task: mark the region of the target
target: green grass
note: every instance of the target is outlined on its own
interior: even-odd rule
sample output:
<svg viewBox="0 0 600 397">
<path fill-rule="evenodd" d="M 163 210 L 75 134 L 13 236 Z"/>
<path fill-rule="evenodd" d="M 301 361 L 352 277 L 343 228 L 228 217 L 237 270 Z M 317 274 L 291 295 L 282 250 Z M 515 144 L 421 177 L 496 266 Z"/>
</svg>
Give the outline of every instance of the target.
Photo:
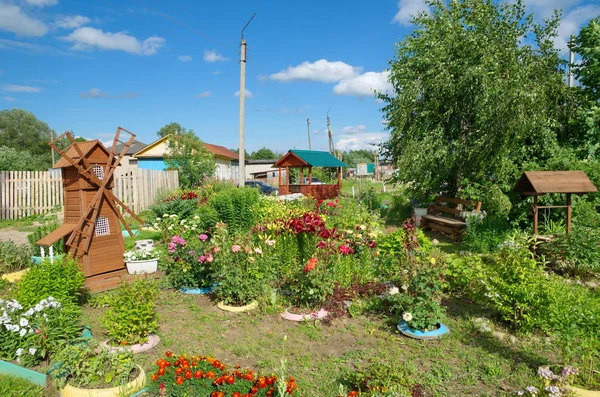
<svg viewBox="0 0 600 397">
<path fill-rule="evenodd" d="M 125 234 L 126 237 L 124 237 L 125 247 L 126 250 L 130 250 L 134 248 L 135 241 L 140 240 L 151 240 L 155 241 L 155 243 L 160 241 L 161 236 L 160 232 L 154 231 L 142 230 L 138 230 L 138 233 L 134 237 L 130 237 L 129 234 Z"/>
<path fill-rule="evenodd" d="M 490 335 L 481 334 L 472 323 L 472 318 L 483 315 L 474 305 L 458 300 L 447 300 L 448 316 L 446 321 L 452 332 L 440 341 L 416 341 L 400 335 L 396 329 L 396 321 L 377 316 L 361 316 L 335 320 L 331 326 L 318 323 L 295 323 L 282 320 L 277 312 L 269 314 L 260 311 L 238 314 L 222 312 L 206 297 L 180 294 L 172 291 L 163 291 L 158 305 L 161 343 L 158 348 L 146 354 L 137 355 L 136 359 L 151 376 L 155 366 L 154 362 L 167 350 L 182 353 L 214 356 L 230 366 L 239 365 L 267 374 L 280 372 L 282 359 L 286 359 L 286 376 L 294 376 L 297 380 L 302 396 L 337 397 L 339 384 L 344 382 L 344 372 L 379 363 L 409 371 L 410 383 L 419 383 L 425 388 L 427 396 L 500 396 L 537 382 L 536 371 L 539 366 L 556 361 L 557 353 L 552 346 L 533 339 L 523 337 L 515 344 L 498 340 Z M 85 323 L 91 325 L 94 336 L 100 340 L 104 339 L 99 321 L 103 309 L 84 307 Z M 282 350 L 285 342 L 285 356 Z"/>
<path fill-rule="evenodd" d="M 45 393 L 44 389 L 27 381 L 23 379 L 5 375 L 0 375 L 0 389 L 2 397 L 39 397 L 49 395 Z"/>
</svg>

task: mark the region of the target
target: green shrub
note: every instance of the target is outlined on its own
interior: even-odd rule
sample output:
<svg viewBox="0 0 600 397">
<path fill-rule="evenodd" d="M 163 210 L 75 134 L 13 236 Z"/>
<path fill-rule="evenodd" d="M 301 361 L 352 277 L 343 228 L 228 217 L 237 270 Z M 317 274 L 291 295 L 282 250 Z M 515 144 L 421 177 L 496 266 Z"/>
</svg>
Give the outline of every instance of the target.
<svg viewBox="0 0 600 397">
<path fill-rule="evenodd" d="M 359 391 L 362 393 L 374 393 L 367 395 L 378 396 L 387 396 L 408 397 L 412 395 L 411 388 L 415 382 L 415 370 L 403 363 L 397 364 L 389 364 L 385 362 L 381 362 L 373 358 L 367 365 L 355 369 L 347 370 L 343 377 L 345 383 L 353 390 Z"/>
<path fill-rule="evenodd" d="M 367 208 L 371 211 L 375 211 L 379 212 L 381 208 L 382 203 L 382 199 L 380 195 L 375 191 L 373 187 L 368 188 L 370 189 L 366 189 L 360 192 L 357 199 Z"/>
<path fill-rule="evenodd" d="M 214 227 L 217 222 L 219 222 L 219 215 L 216 209 L 209 205 L 202 205 L 195 211 L 195 216 L 198 216 L 197 223 L 199 229 L 205 231 L 209 230 Z"/>
<path fill-rule="evenodd" d="M 227 224 L 229 229 L 233 234 L 247 232 L 258 222 L 258 213 L 259 193 L 257 189 L 247 188 L 238 188 L 236 189 L 226 189 L 219 192 L 210 200 L 210 204 L 216 211 L 219 217 L 219 221 Z"/>
<path fill-rule="evenodd" d="M 17 300 L 24 306 L 31 306 L 43 299 L 51 296 L 55 298 L 64 305 L 71 304 L 79 304 L 83 294 L 83 289 L 85 278 L 77 261 L 72 258 L 68 257 L 61 260 L 56 260 L 52 264 L 49 259 L 45 259 L 40 265 L 34 266 L 26 273 L 18 284 L 15 295 Z"/>
<path fill-rule="evenodd" d="M 104 313 L 102 321 L 109 337 L 110 342 L 114 344 L 125 344 L 129 345 L 147 342 L 149 335 L 155 332 L 158 328 L 158 315 L 155 308 L 155 301 L 159 292 L 156 281 L 149 279 L 137 279 L 132 283 L 122 282 L 116 290 L 109 295 L 108 302 L 110 308 Z"/>
<path fill-rule="evenodd" d="M 493 216 L 485 216 L 482 220 L 470 219 L 467 222 L 467 227 L 462 239 L 462 248 L 465 250 L 478 253 L 496 252 L 501 244 L 507 239 L 512 229 L 510 223 L 504 218 Z"/>
<path fill-rule="evenodd" d="M 29 267 L 31 263 L 31 257 L 34 253 L 33 248 L 28 244 L 18 245 L 12 241 L 0 241 L 0 275 L 6 273 L 15 272 Z"/>
<path fill-rule="evenodd" d="M 563 234 L 559 235 L 553 240 L 540 246 L 540 253 L 544 255 L 550 267 L 559 272 L 563 272 L 573 276 L 580 276 L 584 277 L 600 275 L 600 229 L 596 229 L 583 227 L 576 227 L 568 234 Z"/>
<path fill-rule="evenodd" d="M 178 215 L 180 219 L 187 219 L 192 216 L 194 212 L 198 206 L 198 200 L 194 199 L 191 200 L 183 199 L 179 197 L 174 197 L 176 198 L 167 199 L 152 206 L 151 209 L 155 216 L 161 219 L 165 214 L 168 215 L 174 214 Z"/>
<path fill-rule="evenodd" d="M 35 243 L 62 225 L 58 221 L 54 221 L 37 227 L 31 235 L 27 236 L 28 240 L 31 245 L 32 249 L 35 253 L 31 255 L 37 255 L 40 251 L 40 247 Z M 56 255 L 64 253 L 64 246 L 61 240 L 53 245 L 53 253 Z"/>
<path fill-rule="evenodd" d="M 480 184 L 475 183 L 471 184 L 467 184 L 461 191 L 460 194 L 461 198 L 478 201 L 482 202 L 482 210 L 485 210 L 491 216 L 502 218 L 507 218 L 512 208 L 512 204 L 510 198 L 502 191 L 501 187 L 495 184 L 482 185 Z"/>
</svg>

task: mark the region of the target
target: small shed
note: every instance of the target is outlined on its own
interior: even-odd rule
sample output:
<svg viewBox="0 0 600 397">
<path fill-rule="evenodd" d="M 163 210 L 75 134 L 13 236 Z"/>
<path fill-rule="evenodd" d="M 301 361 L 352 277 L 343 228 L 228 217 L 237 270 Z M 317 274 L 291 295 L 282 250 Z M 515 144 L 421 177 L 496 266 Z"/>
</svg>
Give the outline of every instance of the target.
<svg viewBox="0 0 600 397">
<path fill-rule="evenodd" d="M 533 196 L 533 218 L 534 234 L 538 234 L 538 217 L 539 209 L 550 208 L 567 208 L 567 234 L 571 229 L 571 218 L 572 214 L 571 199 L 571 194 L 580 194 L 593 193 L 598 191 L 596 187 L 587 176 L 584 171 L 525 171 L 515 185 L 513 191 L 525 196 Z M 549 193 L 559 193 L 566 194 L 566 205 L 546 206 L 542 206 L 538 205 L 538 196 Z"/>
<path fill-rule="evenodd" d="M 341 171 L 342 167 L 348 167 L 345 163 L 335 157 L 328 152 L 324 151 L 300 150 L 290 150 L 275 163 L 273 167 L 279 167 L 279 195 L 294 193 L 300 193 L 311 196 L 318 200 L 330 199 L 339 195 L 342 182 L 342 175 Z M 337 184 L 313 184 L 312 177 L 312 167 L 324 167 L 337 169 Z M 290 185 L 289 168 L 300 168 L 300 179 L 299 184 Z M 308 177 L 305 184 L 304 171 L 306 167 L 308 170 Z M 285 175 L 285 180 L 282 182 L 282 175 Z M 286 173 L 281 173 L 284 167 Z"/>
</svg>

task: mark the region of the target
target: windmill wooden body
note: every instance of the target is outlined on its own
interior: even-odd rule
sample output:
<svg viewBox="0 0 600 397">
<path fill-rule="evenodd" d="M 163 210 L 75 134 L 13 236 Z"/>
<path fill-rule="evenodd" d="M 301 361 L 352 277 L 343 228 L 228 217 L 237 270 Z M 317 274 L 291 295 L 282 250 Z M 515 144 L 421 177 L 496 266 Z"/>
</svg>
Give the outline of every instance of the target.
<svg viewBox="0 0 600 397">
<path fill-rule="evenodd" d="M 72 135 L 67 132 L 50 143 L 51 148 L 61 154 L 61 159 L 53 166 L 62 170 L 64 197 L 64 224 L 37 242 L 38 245 L 48 247 L 63 239 L 65 251 L 78 260 L 86 277 L 86 286 L 93 291 L 105 290 L 117 286 L 122 275 L 127 274 L 123 258 L 124 250 L 124 241 L 120 226 L 120 221 L 131 235 L 131 231 L 120 210 L 125 211 L 141 222 L 139 218 L 113 194 L 114 179 L 113 175 L 119 163 L 133 142 L 135 135 L 119 127 L 116 134 L 110 151 L 98 140 L 82 142 L 76 142 Z M 64 150 L 60 150 L 55 144 L 65 136 L 72 144 Z M 126 142 L 119 140 L 123 133 L 130 135 Z M 113 152 L 119 143 L 123 144 L 119 153 Z"/>
</svg>

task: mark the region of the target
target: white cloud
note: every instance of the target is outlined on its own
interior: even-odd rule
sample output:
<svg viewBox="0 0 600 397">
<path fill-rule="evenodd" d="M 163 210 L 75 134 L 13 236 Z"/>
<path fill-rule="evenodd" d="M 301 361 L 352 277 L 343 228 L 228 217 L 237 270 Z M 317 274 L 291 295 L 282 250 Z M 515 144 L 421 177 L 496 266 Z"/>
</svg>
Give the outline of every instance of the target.
<svg viewBox="0 0 600 397">
<path fill-rule="evenodd" d="M 525 0 L 524 2 L 529 10 L 534 12 L 534 16 L 540 19 L 544 19 L 549 17 L 553 14 L 554 10 L 566 10 L 570 7 L 581 2 L 581 0 Z"/>
<path fill-rule="evenodd" d="M 402 25 L 407 26 L 411 24 L 411 16 L 417 15 L 419 12 L 428 10 L 428 6 L 426 5 L 424 0 L 398 0 L 398 11 L 394 17 L 391 23 L 398 23 Z"/>
<path fill-rule="evenodd" d="M 93 88 L 88 91 L 80 93 L 80 98 L 91 99 L 130 99 L 135 98 L 139 96 L 139 94 L 135 92 L 126 92 L 122 94 L 116 95 L 111 95 L 97 88 Z"/>
<path fill-rule="evenodd" d="M 211 91 L 204 91 L 194 96 L 197 98 L 204 98 L 209 97 L 213 94 L 212 93 Z"/>
<path fill-rule="evenodd" d="M 179 60 L 183 62 L 188 62 L 192 61 L 192 57 L 188 55 L 181 55 L 183 56 L 179 56 L 178 59 Z"/>
<path fill-rule="evenodd" d="M 245 92 L 245 98 L 253 98 L 253 95 L 251 91 L 246 89 Z M 235 96 L 239 97 L 240 90 L 239 92 L 239 90 L 234 93 Z"/>
<path fill-rule="evenodd" d="M 1 98 L 2 100 L 7 101 L 17 101 L 17 99 L 9 96 L 5 96 Z"/>
<path fill-rule="evenodd" d="M 367 128 L 365 125 L 359 124 L 360 125 L 352 126 L 346 126 L 342 128 L 341 134 L 344 135 L 358 134 L 361 133 L 366 132 Z"/>
<path fill-rule="evenodd" d="M 36 6 L 38 7 L 42 7 L 54 5 L 58 3 L 58 1 L 56 0 L 24 0 L 30 5 Z"/>
<path fill-rule="evenodd" d="M 97 48 L 107 50 L 119 50 L 138 55 L 154 55 L 165 43 L 165 39 L 157 36 L 152 36 L 142 41 L 133 36 L 128 35 L 127 32 L 122 32 L 112 33 L 89 27 L 81 27 L 61 39 L 75 43 L 71 49 L 81 51 Z"/>
<path fill-rule="evenodd" d="M 6 84 L 2 86 L 2 90 L 6 92 L 12 92 L 31 93 L 35 93 L 40 92 L 43 90 L 42 89 L 38 87 L 28 86 L 14 85 Z"/>
<path fill-rule="evenodd" d="M 217 52 L 215 51 L 217 50 L 204 50 L 203 60 L 209 63 L 221 62 L 229 60 L 229 58 L 225 57 L 221 54 Z"/>
<path fill-rule="evenodd" d="M 335 145 L 336 149 L 345 151 L 350 150 L 357 150 L 362 149 L 375 150 L 378 145 L 386 141 L 389 135 L 388 133 L 382 132 L 363 132 L 349 135 L 341 135 L 339 136 Z"/>
<path fill-rule="evenodd" d="M 222 73 L 222 71 L 218 70 L 210 73 L 212 74 L 210 75 L 218 75 Z"/>
<path fill-rule="evenodd" d="M 20 7 L 12 5 L 6 5 L 0 4 L 0 29 L 11 32 L 21 36 L 42 36 L 48 32 L 48 27 L 41 21 L 30 17 L 21 11 Z"/>
<path fill-rule="evenodd" d="M 66 16 L 62 17 L 55 22 L 55 26 L 67 29 L 71 29 L 78 28 L 90 22 L 90 20 L 88 17 L 80 15 L 75 15 L 71 16 Z"/>
<path fill-rule="evenodd" d="M 269 76 L 270 79 L 283 82 L 296 81 L 302 80 L 307 81 L 315 81 L 332 83 L 343 79 L 352 77 L 358 74 L 362 71 L 361 67 L 352 66 L 340 61 L 330 62 L 325 59 L 321 59 L 313 63 L 307 61 L 295 66 L 290 66 L 286 69 Z"/>
<path fill-rule="evenodd" d="M 571 34 L 577 35 L 582 26 L 584 25 L 595 16 L 600 15 L 600 5 L 596 4 L 588 4 L 582 6 L 576 7 L 567 12 L 564 13 L 558 31 L 558 35 L 554 41 L 555 47 L 560 50 L 564 50 L 568 49 L 567 44 L 570 38 Z"/>
<path fill-rule="evenodd" d="M 391 93 L 393 89 L 392 85 L 388 82 L 389 73 L 387 70 L 382 72 L 367 72 L 357 76 L 342 80 L 334 86 L 333 91 L 336 95 L 374 96 L 375 91 L 386 93 Z"/>
</svg>

